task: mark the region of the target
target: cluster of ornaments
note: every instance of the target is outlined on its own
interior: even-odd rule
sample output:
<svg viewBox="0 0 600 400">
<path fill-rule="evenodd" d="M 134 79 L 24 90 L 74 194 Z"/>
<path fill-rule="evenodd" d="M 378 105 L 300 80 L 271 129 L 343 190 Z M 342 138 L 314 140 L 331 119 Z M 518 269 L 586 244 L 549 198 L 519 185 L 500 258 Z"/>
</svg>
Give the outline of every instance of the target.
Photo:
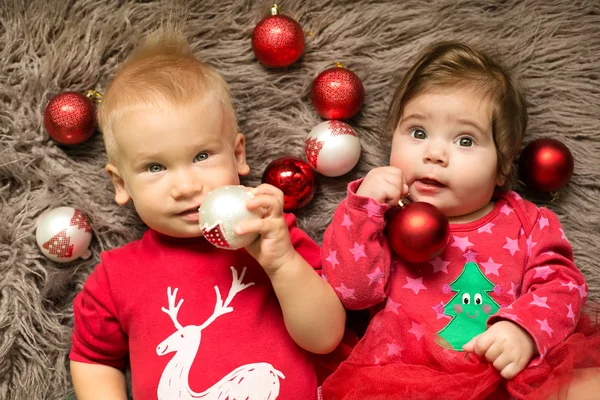
<svg viewBox="0 0 600 400">
<path fill-rule="evenodd" d="M 364 105 L 365 92 L 360 77 L 337 62 L 335 67 L 324 70 L 313 81 L 310 96 L 312 104 L 319 115 L 326 120 L 313 128 L 306 138 L 304 152 L 306 161 L 293 157 L 283 157 L 273 160 L 264 171 L 261 181 L 279 188 L 284 194 L 284 212 L 292 212 L 306 205 L 313 199 L 316 189 L 315 171 L 324 176 L 337 177 L 348 173 L 359 162 L 361 147 L 357 133 L 350 125 L 342 121 L 354 117 Z M 405 204 L 402 200 L 392 211 L 386 229 L 391 248 L 406 261 L 414 263 L 426 262 L 442 252 L 447 242 L 449 231 L 448 220 L 437 208 L 427 203 L 418 202 Z M 251 195 L 248 190 L 240 186 L 226 186 L 215 190 L 206 197 L 199 211 L 199 223 L 205 238 L 217 247 L 231 249 L 243 248 L 257 238 L 255 234 L 237 236 L 232 229 L 243 221 L 259 218 L 255 213 L 248 211 L 245 205 Z M 42 253 L 51 260 L 58 262 L 68 262 L 76 259 L 89 257 L 92 231 L 89 221 L 79 210 L 71 207 L 59 207 L 44 214 L 37 220 L 36 239 Z M 95 103 L 100 102 L 102 95 L 91 89 L 86 94 L 70 91 L 60 93 L 49 101 L 44 112 L 44 126 L 50 138 L 61 145 L 69 146 L 78 145 L 88 140 L 96 132 Z M 533 141 L 526 146 L 519 159 L 519 174 L 522 182 L 529 188 L 540 192 L 555 193 L 566 185 L 572 176 L 574 165 L 572 154 L 566 146 L 558 140 L 547 138 Z M 290 66 L 301 58 L 305 48 L 304 33 L 299 23 L 288 16 L 280 15 L 278 7 L 274 3 L 270 15 L 257 24 L 252 35 L 252 48 L 258 60 L 267 68 L 282 68 Z"/>
</svg>

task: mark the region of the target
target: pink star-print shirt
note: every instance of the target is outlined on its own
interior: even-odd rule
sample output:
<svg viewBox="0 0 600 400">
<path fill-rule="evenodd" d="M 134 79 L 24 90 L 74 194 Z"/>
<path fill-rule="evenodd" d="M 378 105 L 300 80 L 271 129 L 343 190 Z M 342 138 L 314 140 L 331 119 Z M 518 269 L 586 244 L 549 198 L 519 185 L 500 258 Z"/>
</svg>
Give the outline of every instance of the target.
<svg viewBox="0 0 600 400">
<path fill-rule="evenodd" d="M 332 222 L 325 232 L 322 251 L 324 277 L 333 287 L 347 309 L 381 309 L 372 320 L 360 344 L 362 355 L 369 354 L 367 359 L 353 361 L 371 365 L 390 362 L 421 363 L 431 359 L 423 340 L 436 340 L 437 334 L 454 318 L 444 313 L 444 307 L 456 293 L 449 287 L 463 271 L 467 259 L 475 261 L 483 274 L 494 285 L 489 295 L 500 307 L 497 313 L 488 316 L 487 327 L 501 319 L 507 319 L 521 326 L 533 337 L 540 355 L 532 360 L 530 365 L 537 365 L 548 351 L 560 343 L 574 330 L 587 294 L 585 279 L 573 262 L 572 249 L 555 214 L 521 198 L 514 192 L 501 192 L 496 195 L 493 211 L 479 220 L 465 224 L 451 224 L 448 243 L 442 254 L 427 262 L 419 264 L 406 264 L 390 250 L 385 231 L 386 224 L 385 213 L 391 207 L 355 194 L 362 180 L 349 183 L 347 198 L 338 206 Z"/>
</svg>

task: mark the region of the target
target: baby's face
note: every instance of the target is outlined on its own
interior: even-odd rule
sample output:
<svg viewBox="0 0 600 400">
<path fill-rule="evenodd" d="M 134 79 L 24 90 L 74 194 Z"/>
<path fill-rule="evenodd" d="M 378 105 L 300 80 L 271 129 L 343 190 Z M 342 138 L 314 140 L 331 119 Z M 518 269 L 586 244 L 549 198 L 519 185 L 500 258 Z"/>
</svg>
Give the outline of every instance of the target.
<svg viewBox="0 0 600 400">
<path fill-rule="evenodd" d="M 496 147 L 492 135 L 493 104 L 491 100 L 465 88 L 452 88 L 428 92 L 418 95 L 407 103 L 393 137 L 390 164 L 401 169 L 409 185 L 409 191 L 414 198 L 433 204 L 452 220 L 464 222 L 475 219 L 491 209 L 490 203 L 498 178 Z"/>
<path fill-rule="evenodd" d="M 131 198 L 141 219 L 151 228 L 172 237 L 190 237 L 201 236 L 198 220 L 198 209 L 206 195 L 216 187 L 240 184 L 239 175 L 248 174 L 248 167 L 245 162 L 244 136 L 233 132 L 232 123 L 226 119 L 221 103 L 204 101 L 185 106 L 151 107 L 130 111 L 114 124 L 113 130 L 118 148 L 118 163 L 116 167 L 124 185 L 115 184 L 117 203 L 124 204 Z"/>
</svg>

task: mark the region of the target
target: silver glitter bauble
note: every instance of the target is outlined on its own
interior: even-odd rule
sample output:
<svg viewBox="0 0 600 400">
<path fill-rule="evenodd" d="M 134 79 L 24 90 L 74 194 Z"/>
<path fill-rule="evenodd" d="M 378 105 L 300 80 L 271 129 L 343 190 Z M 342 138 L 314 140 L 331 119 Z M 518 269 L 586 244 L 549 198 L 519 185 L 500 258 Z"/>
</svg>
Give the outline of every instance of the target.
<svg viewBox="0 0 600 400">
<path fill-rule="evenodd" d="M 36 229 L 36 240 L 39 247 L 43 254 L 48 258 L 54 261 L 63 263 L 71 261 L 78 258 L 88 258 L 91 254 L 89 247 L 92 237 L 92 230 L 89 222 L 82 212 L 72 207 L 59 207 L 43 214 L 38 218 Z"/>
<path fill-rule="evenodd" d="M 254 196 L 247 189 L 242 186 L 227 185 L 217 188 L 211 191 L 205 198 L 199 210 L 199 223 L 204 237 L 211 243 L 217 247 L 232 250 L 245 247 L 257 238 L 258 234 L 236 235 L 233 229 L 244 221 L 261 218 L 256 213 L 249 211 L 246 207 L 246 201 Z"/>
</svg>

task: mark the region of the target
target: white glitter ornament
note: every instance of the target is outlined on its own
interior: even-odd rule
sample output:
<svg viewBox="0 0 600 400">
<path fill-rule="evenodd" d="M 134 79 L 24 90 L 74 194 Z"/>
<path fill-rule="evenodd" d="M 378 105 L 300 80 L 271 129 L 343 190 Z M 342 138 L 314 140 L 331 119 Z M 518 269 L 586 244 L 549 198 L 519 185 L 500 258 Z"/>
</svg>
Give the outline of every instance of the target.
<svg viewBox="0 0 600 400">
<path fill-rule="evenodd" d="M 335 177 L 343 175 L 351 170 L 357 163 L 360 157 L 361 151 L 360 142 L 356 133 L 351 126 L 341 121 L 335 120 L 329 120 L 316 125 L 311 131 L 305 142 L 305 155 L 307 160 L 316 171 L 323 175 L 330 177 Z"/>
<path fill-rule="evenodd" d="M 92 230 L 89 222 L 82 212 L 72 207 L 59 207 L 41 215 L 37 221 L 36 234 L 36 240 L 39 247 L 43 254 L 48 258 L 56 262 L 65 263 L 78 258 L 87 259 L 91 254 L 89 247 L 92 237 Z"/>
<path fill-rule="evenodd" d="M 254 241 L 259 234 L 254 233 L 242 235 L 238 235 L 234 233 L 234 228 L 245 221 L 261 218 L 258 214 L 250 211 L 246 208 L 246 201 L 254 196 L 244 186 L 227 185 L 212 190 L 205 198 L 199 210 L 199 223 L 204 237 L 215 246 L 220 248 L 233 250 L 244 247 Z"/>
</svg>

